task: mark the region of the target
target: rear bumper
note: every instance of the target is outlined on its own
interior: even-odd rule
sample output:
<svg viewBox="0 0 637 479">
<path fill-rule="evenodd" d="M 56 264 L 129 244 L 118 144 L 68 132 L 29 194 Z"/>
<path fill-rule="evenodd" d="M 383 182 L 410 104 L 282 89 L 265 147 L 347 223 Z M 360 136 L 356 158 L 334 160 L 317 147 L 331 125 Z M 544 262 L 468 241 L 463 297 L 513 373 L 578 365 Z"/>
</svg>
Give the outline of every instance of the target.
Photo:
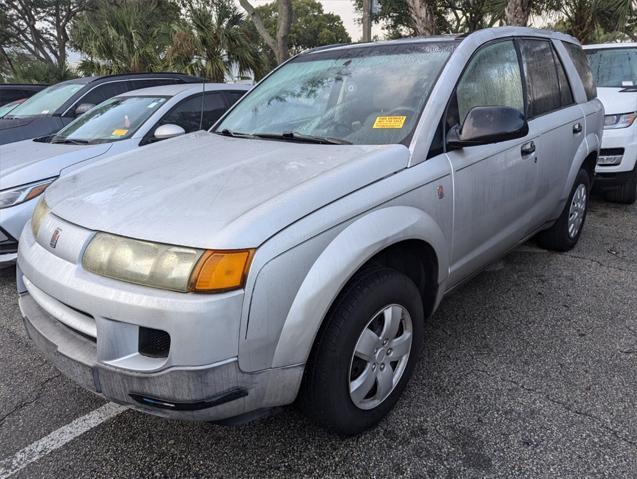
<svg viewBox="0 0 637 479">
<path fill-rule="evenodd" d="M 41 308 L 28 292 L 19 297 L 20 307 L 29 336 L 50 361 L 65 375 L 85 388 L 105 398 L 147 413 L 178 419 L 211 421 L 239 416 L 259 409 L 289 404 L 294 400 L 300 378 L 303 372 L 302 366 L 264 370 L 257 373 L 247 373 L 240 371 L 236 358 L 208 365 L 193 367 L 173 367 L 159 372 L 147 373 L 125 370 L 107 365 L 97 361 L 97 346 L 93 340 L 67 327 Z"/>
</svg>

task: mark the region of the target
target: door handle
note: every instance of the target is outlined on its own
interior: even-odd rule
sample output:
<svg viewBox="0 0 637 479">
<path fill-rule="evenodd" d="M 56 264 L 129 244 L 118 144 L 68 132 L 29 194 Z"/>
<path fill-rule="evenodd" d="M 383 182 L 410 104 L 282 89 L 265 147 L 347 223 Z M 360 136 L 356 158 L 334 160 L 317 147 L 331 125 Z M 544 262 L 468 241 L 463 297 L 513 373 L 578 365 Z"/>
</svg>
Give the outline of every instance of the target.
<svg viewBox="0 0 637 479">
<path fill-rule="evenodd" d="M 532 154 L 536 151 L 535 142 L 534 144 L 533 140 L 522 145 L 521 149 L 521 153 L 523 156 L 527 156 Z"/>
<path fill-rule="evenodd" d="M 573 125 L 573 134 L 577 134 L 582 132 L 582 124 L 579 122 L 578 122 Z"/>
</svg>

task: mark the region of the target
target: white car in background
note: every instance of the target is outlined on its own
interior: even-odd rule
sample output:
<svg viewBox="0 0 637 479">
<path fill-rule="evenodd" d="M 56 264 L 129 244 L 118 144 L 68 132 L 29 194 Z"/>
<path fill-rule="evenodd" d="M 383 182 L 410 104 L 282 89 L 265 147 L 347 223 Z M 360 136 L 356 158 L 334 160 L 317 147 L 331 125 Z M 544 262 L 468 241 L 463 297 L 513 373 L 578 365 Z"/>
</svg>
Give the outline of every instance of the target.
<svg viewBox="0 0 637 479">
<path fill-rule="evenodd" d="M 230 84 L 191 84 L 167 85 L 131 91 L 112 98 L 98 105 L 52 136 L 21 141 L 0 146 L 0 267 L 15 261 L 20 233 L 33 212 L 38 196 L 67 169 L 76 165 L 126 152 L 157 141 L 211 127 L 231 105 L 249 89 L 248 85 Z"/>
<path fill-rule="evenodd" d="M 637 116 L 637 43 L 614 43 L 584 46 L 597 87 L 597 93 L 605 108 L 605 120 L 602 147 L 596 170 L 596 187 L 608 200 L 628 204 L 634 203 L 637 198 L 637 124 L 635 120 Z"/>
</svg>

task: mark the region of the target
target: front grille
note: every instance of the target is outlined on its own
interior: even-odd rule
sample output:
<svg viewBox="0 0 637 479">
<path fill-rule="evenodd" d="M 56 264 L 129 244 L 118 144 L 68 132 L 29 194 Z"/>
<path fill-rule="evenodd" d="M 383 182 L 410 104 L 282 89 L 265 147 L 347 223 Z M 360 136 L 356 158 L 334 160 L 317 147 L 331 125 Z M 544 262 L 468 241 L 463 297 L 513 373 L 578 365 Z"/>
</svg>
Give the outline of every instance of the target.
<svg viewBox="0 0 637 479">
<path fill-rule="evenodd" d="M 597 163 L 600 166 L 615 166 L 621 164 L 624 152 L 624 148 L 606 148 L 600 150 L 600 154 Z"/>
<path fill-rule="evenodd" d="M 600 151 L 600 156 L 610 156 L 623 155 L 624 153 L 624 148 L 619 147 L 621 148 L 602 148 Z"/>
<path fill-rule="evenodd" d="M 139 327 L 138 350 L 141 355 L 157 358 L 167 358 L 170 348 L 170 335 L 166 332 L 161 330 L 143 327 Z"/>
</svg>

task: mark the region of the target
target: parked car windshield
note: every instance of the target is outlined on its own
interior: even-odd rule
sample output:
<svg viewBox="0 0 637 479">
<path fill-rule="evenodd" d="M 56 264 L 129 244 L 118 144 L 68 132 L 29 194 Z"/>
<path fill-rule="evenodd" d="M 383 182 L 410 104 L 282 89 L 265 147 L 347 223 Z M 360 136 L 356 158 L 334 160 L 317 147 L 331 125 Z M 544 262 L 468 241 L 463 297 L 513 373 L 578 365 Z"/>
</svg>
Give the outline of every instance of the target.
<svg viewBox="0 0 637 479">
<path fill-rule="evenodd" d="M 124 96 L 109 99 L 85 113 L 64 128 L 53 137 L 52 142 L 73 142 L 90 143 L 111 142 L 130 138 L 152 114 L 167 101 L 167 97 L 161 96 Z"/>
<path fill-rule="evenodd" d="M 585 50 L 588 58 L 595 81 L 598 87 L 620 87 L 637 86 L 637 48 L 607 48 L 609 49 Z"/>
<path fill-rule="evenodd" d="M 17 100 L 12 102 L 11 102 L 4 105 L 0 106 L 0 118 L 4 117 L 6 115 L 17 107 L 24 100 Z"/>
<path fill-rule="evenodd" d="M 311 53 L 299 56 L 276 71 L 246 95 L 214 130 L 219 133 L 229 135 L 256 135 L 291 141 L 304 141 L 321 138 L 331 140 L 325 143 L 378 144 L 408 144 L 429 95 L 444 65 L 457 45 L 455 41 L 441 41 L 356 47 Z"/>
<path fill-rule="evenodd" d="M 65 103 L 70 98 L 78 91 L 84 87 L 84 83 L 65 83 L 51 86 L 37 93 L 25 101 L 11 112 L 10 117 L 19 118 L 44 115 L 51 115 Z"/>
</svg>

